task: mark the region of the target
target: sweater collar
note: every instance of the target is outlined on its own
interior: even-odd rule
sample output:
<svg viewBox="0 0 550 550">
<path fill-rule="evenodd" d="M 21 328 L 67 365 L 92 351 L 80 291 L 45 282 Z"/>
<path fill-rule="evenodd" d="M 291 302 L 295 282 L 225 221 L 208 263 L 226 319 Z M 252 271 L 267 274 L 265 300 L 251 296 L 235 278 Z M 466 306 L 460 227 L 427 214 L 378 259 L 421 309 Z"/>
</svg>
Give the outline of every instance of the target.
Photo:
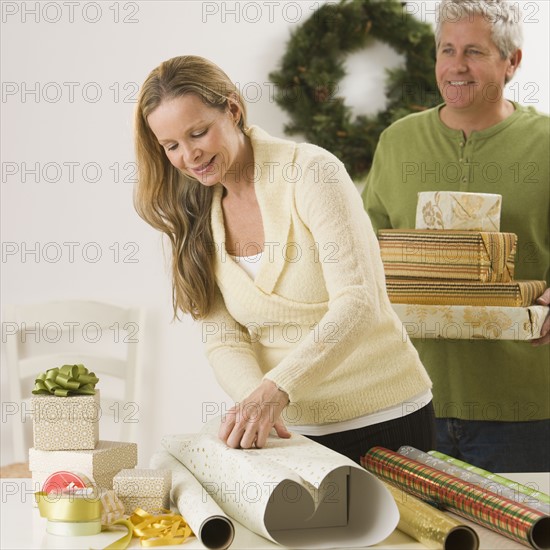
<svg viewBox="0 0 550 550">
<path fill-rule="evenodd" d="M 254 155 L 255 192 L 261 212 L 264 232 L 264 250 L 260 263 L 259 271 L 253 283 L 267 294 L 271 294 L 285 265 L 285 252 L 291 224 L 291 203 L 293 192 L 293 183 L 297 180 L 301 167 L 294 164 L 296 144 L 290 141 L 274 138 L 258 127 L 252 126 L 244 132 L 250 138 Z M 222 205 L 223 185 L 217 184 L 214 189 L 211 220 L 213 237 L 218 249 L 215 262 L 215 273 L 217 281 L 236 282 L 246 280 L 249 284 L 253 282 L 246 272 L 225 252 L 225 229 Z"/>
</svg>

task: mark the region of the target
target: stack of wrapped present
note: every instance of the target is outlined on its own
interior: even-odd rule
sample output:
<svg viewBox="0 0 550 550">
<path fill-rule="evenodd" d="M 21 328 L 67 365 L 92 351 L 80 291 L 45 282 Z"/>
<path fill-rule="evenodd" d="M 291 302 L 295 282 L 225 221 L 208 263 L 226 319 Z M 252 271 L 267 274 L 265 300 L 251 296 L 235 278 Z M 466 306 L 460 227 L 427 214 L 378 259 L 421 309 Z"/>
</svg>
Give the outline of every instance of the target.
<svg viewBox="0 0 550 550">
<path fill-rule="evenodd" d="M 47 530 L 50 534 L 71 536 L 96 534 L 110 524 L 123 522 L 128 528 L 127 543 L 133 534 L 154 544 L 183 542 L 192 533 L 182 517 L 170 513 L 171 470 L 137 469 L 137 443 L 99 440 L 99 421 L 101 417 L 100 393 L 95 387 L 99 379 L 82 365 L 64 365 L 59 368 L 51 368 L 36 379 L 32 397 L 34 446 L 29 450 L 29 464 L 36 493 L 35 503 L 43 517 L 47 518 Z M 121 519 L 125 515 L 131 516 L 128 520 Z"/>
<path fill-rule="evenodd" d="M 53 368 L 42 374 L 36 380 L 32 398 L 33 420 L 33 437 L 34 445 L 29 451 L 29 467 L 32 473 L 33 484 L 40 492 L 45 486 L 50 490 L 62 491 L 69 487 L 95 485 L 103 489 L 112 489 L 113 478 L 123 468 L 134 468 L 137 464 L 137 444 L 131 443 L 99 440 L 99 422 L 101 417 L 100 392 L 95 387 L 99 379 L 82 365 L 65 365 L 59 368 Z"/>
<path fill-rule="evenodd" d="M 391 303 L 411 338 L 484 339 L 526 340 L 538 337 L 548 308 L 535 305 L 536 300 L 546 289 L 546 281 L 515 280 L 514 275 L 517 235 L 500 231 L 501 195 L 453 192 L 419 192 L 415 229 L 403 230 L 380 230 L 378 234 L 388 293 Z"/>
</svg>

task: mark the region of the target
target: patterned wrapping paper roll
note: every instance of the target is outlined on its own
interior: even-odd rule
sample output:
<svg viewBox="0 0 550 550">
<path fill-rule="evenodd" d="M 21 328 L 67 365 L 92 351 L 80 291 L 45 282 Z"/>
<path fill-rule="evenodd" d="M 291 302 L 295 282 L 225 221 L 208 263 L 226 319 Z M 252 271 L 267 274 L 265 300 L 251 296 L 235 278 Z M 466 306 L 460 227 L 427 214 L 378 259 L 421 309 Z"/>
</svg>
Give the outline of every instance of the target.
<svg viewBox="0 0 550 550">
<path fill-rule="evenodd" d="M 523 501 L 517 491 L 485 478 L 474 472 L 466 470 L 457 465 L 454 465 L 431 454 L 426 453 L 410 446 L 403 446 L 398 449 L 398 453 L 408 457 L 416 461 L 429 466 L 477 486 L 484 490 L 495 494 L 500 497 L 508 499 L 524 506 L 541 512 L 546 515 L 550 515 L 550 505 L 536 500 Z"/>
<path fill-rule="evenodd" d="M 487 479 L 513 489 L 520 493 L 529 497 L 529 500 L 534 499 L 547 504 L 550 504 L 550 495 L 547 494 L 504 477 L 497 474 L 493 473 L 437 451 L 429 451 L 429 454 L 469 471 L 471 471 Z"/>
<path fill-rule="evenodd" d="M 527 546 L 540 550 L 550 549 L 550 517 L 538 511 L 527 508 L 507 499 L 498 496 L 450 475 L 382 447 L 372 447 L 361 460 L 361 464 L 368 470 L 398 488 L 406 491 L 426 501 L 432 502 L 457 514 Z"/>
<path fill-rule="evenodd" d="M 392 303 L 439 305 L 475 305 L 517 307 L 525 307 L 533 305 L 538 297 L 542 295 L 546 288 L 546 281 L 530 280 L 514 281 L 506 283 L 485 283 L 476 281 L 426 280 L 386 278 L 386 285 L 389 298 Z"/>
<path fill-rule="evenodd" d="M 412 495 L 394 487 L 388 483 L 384 483 L 394 498 L 399 510 L 400 518 L 398 529 L 430 548 L 449 550 L 477 550 L 479 546 L 479 539 L 477 533 L 470 527 L 462 524 L 452 518 L 448 515 L 425 503 Z"/>
</svg>

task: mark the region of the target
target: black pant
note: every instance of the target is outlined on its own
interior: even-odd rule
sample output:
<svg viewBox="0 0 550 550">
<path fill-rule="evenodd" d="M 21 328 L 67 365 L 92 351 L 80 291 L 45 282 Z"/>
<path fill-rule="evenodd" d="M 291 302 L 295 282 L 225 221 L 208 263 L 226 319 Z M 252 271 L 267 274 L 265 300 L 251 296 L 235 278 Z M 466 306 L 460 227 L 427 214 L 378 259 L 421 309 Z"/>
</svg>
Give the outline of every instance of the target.
<svg viewBox="0 0 550 550">
<path fill-rule="evenodd" d="M 346 456 L 360 464 L 360 457 L 365 455 L 369 449 L 375 446 L 380 446 L 393 451 L 404 445 L 408 445 L 423 451 L 435 450 L 436 439 L 434 405 L 430 402 L 417 411 L 402 417 L 373 425 L 351 430 L 320 436 L 307 436 L 312 440 Z"/>
</svg>

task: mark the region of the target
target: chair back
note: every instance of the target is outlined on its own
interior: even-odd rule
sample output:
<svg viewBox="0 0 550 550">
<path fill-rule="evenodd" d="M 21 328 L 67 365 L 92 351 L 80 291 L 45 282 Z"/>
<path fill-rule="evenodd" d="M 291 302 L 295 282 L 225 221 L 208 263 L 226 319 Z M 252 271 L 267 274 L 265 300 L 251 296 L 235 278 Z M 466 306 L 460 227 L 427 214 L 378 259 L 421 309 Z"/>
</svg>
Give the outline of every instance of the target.
<svg viewBox="0 0 550 550">
<path fill-rule="evenodd" d="M 120 441 L 135 441 L 139 420 L 138 391 L 141 386 L 142 365 L 141 354 L 145 316 L 144 309 L 137 307 L 123 307 L 103 302 L 67 300 L 37 304 L 19 305 L 9 305 L 4 308 L 4 319 L 2 325 L 2 337 L 5 347 L 9 384 L 9 405 L 20 413 L 21 423 L 15 421 L 12 426 L 13 456 L 15 463 L 28 461 L 28 450 L 31 445 L 29 430 L 24 427 L 30 417 L 30 399 L 34 381 L 38 374 L 65 364 L 82 364 L 99 377 L 101 417 L 110 417 L 120 427 L 119 436 Z"/>
</svg>

